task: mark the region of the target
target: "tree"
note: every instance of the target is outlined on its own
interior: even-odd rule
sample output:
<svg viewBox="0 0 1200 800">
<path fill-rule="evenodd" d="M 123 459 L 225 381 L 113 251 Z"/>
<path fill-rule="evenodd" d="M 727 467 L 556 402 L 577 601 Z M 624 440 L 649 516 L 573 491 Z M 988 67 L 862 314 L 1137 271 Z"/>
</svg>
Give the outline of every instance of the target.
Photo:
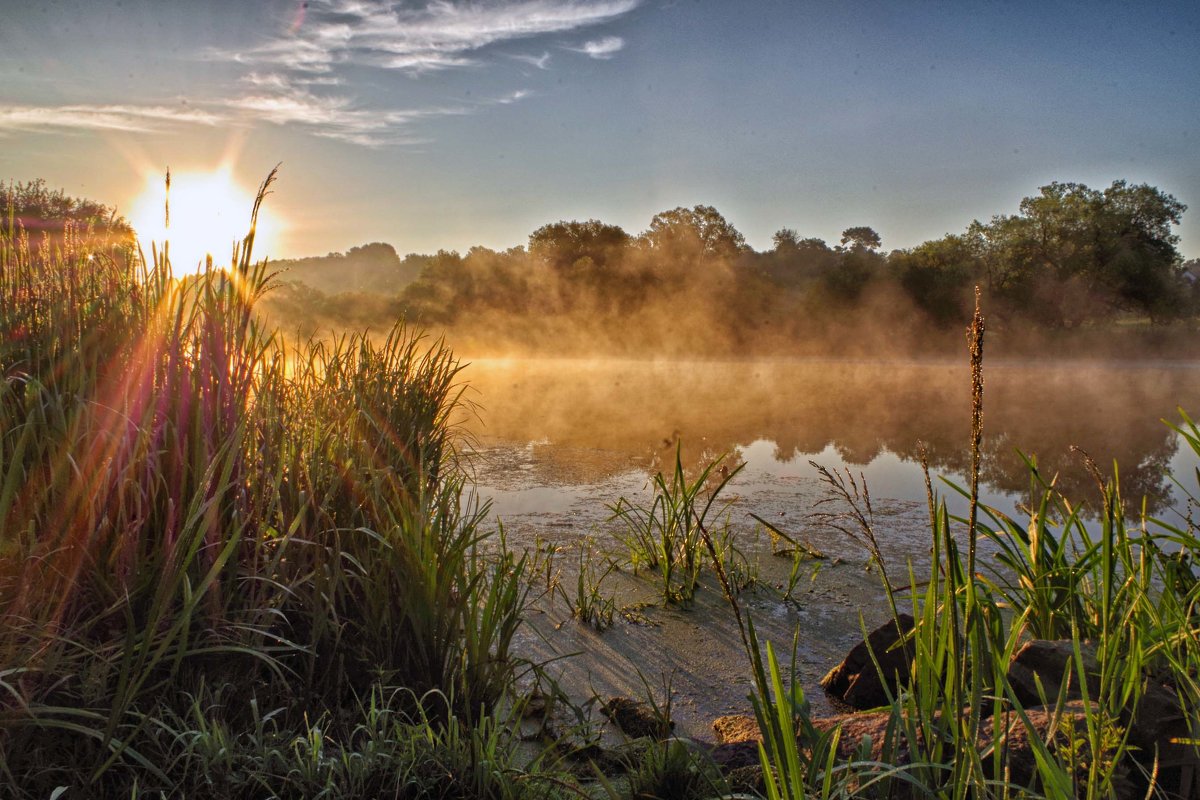
<svg viewBox="0 0 1200 800">
<path fill-rule="evenodd" d="M 908 251 L 894 251 L 889 258 L 889 263 L 898 282 L 907 295 L 936 322 L 943 325 L 964 320 L 968 317 L 970 280 L 978 269 L 977 259 L 965 236 L 947 235 L 944 239 L 928 241 Z"/>
<path fill-rule="evenodd" d="M 640 242 L 651 251 L 679 257 L 701 256 L 731 259 L 748 250 L 743 235 L 712 206 L 697 205 L 690 209 L 680 207 L 654 215 L 649 228 L 641 235 Z"/>
<path fill-rule="evenodd" d="M 123 239 L 131 239 L 133 231 L 129 223 L 112 208 L 92 200 L 70 197 L 61 190 L 50 190 L 43 179 L 0 185 L 0 234 L 9 232 L 10 217 L 15 226 L 30 232 L 43 232 L 60 236 L 69 225 L 81 231 L 89 230 L 95 234 L 111 234 Z"/>
<path fill-rule="evenodd" d="M 800 243 L 797 232 L 793 229 L 787 228 L 783 228 L 776 232 L 772 238 L 775 252 L 782 255 L 792 254 L 798 251 Z"/>
<path fill-rule="evenodd" d="M 841 245 L 850 249 L 876 250 L 882 245 L 881 237 L 873 228 L 866 226 L 857 226 L 844 230 L 840 241 Z"/>
<path fill-rule="evenodd" d="M 853 301 L 858 299 L 866 285 L 879 270 L 885 259 L 875 250 L 883 243 L 879 235 L 869 226 L 850 227 L 843 231 L 839 246 L 836 250 L 837 257 L 835 265 L 823 271 L 823 281 L 826 288 L 835 298 L 844 301 Z"/>
<path fill-rule="evenodd" d="M 632 237 L 618 226 L 606 224 L 594 219 L 585 222 L 573 221 L 562 221 L 544 225 L 533 232 L 529 238 L 529 253 L 557 270 L 568 270 L 583 259 L 590 259 L 590 263 L 601 268 L 621 258 Z"/>
<path fill-rule="evenodd" d="M 794 288 L 806 280 L 825 274 L 836 266 L 839 254 L 820 239 L 813 237 L 801 239 L 793 229 L 783 228 L 773 236 L 775 248 L 761 258 L 763 274 L 776 285 Z"/>
<path fill-rule="evenodd" d="M 988 225 L 976 221 L 967 231 L 967 240 L 982 261 L 991 291 L 1014 311 L 1035 316 L 1051 326 L 1071 327 L 1121 311 L 1143 313 L 1157 321 L 1183 313 L 1185 293 L 1173 226 L 1178 225 L 1186 207 L 1171 196 L 1149 185 L 1130 186 L 1124 181 L 1116 181 L 1102 192 L 1077 183 L 1054 183 L 1041 187 L 1038 195 L 1022 199 L 1018 215 L 994 217 Z"/>
</svg>

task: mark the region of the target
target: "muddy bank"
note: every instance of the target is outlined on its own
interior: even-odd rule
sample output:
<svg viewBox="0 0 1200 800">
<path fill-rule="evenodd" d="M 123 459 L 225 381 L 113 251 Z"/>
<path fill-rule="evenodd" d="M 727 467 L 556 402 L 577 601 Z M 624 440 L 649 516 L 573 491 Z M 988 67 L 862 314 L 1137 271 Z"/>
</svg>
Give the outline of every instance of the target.
<svg viewBox="0 0 1200 800">
<path fill-rule="evenodd" d="M 546 671 L 579 703 L 595 695 L 645 696 L 649 689 L 661 703 L 670 684 L 678 734 L 707 737 L 714 717 L 748 710 L 749 665 L 735 619 L 711 570 L 704 574 L 693 602 L 685 607 L 664 604 L 653 574 L 634 575 L 627 565 L 608 574 L 601 585 L 603 596 L 615 599 L 614 625 L 600 633 L 572 618 L 568 600 L 548 587 L 544 572 L 535 589 L 546 594 L 535 603 L 519 641 L 518 652 L 536 662 L 550 662 Z M 888 616 L 880 579 L 862 547 L 834 529 L 813 525 L 808 518 L 814 504 L 826 495 L 817 479 L 786 478 L 748 469 L 727 488 L 731 503 L 722 519 L 756 584 L 738 595 L 743 611 L 752 617 L 762 642 L 772 641 L 785 662 L 795 640 L 797 670 L 817 714 L 835 711 L 817 685 L 820 678 L 861 635 L 860 621 L 872 628 Z M 494 444 L 478 451 L 474 475 L 503 523 L 510 546 L 553 551 L 553 578 L 567 593 L 574 592 L 581 547 L 598 563 L 628 560 L 620 525 L 605 506 L 622 495 L 636 502 L 649 498 L 645 465 L 624 463 L 611 452 L 562 449 L 553 462 L 535 459 L 536 446 L 517 447 Z M 880 498 L 873 502 L 881 544 L 888 560 L 901 573 L 908 558 L 920 575 L 928 571 L 926 507 L 913 501 Z M 747 515 L 751 511 L 803 536 L 826 557 L 804 562 L 792 592 L 784 597 L 793 563 L 791 557 L 777 555 L 771 537 Z M 606 477 L 598 482 L 580 482 L 576 469 L 590 463 Z"/>
</svg>

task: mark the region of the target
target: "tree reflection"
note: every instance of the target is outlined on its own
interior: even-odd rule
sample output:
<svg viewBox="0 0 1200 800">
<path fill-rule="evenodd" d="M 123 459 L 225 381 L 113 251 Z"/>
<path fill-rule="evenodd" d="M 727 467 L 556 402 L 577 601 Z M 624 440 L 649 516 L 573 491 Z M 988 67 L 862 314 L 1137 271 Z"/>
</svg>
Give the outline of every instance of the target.
<svg viewBox="0 0 1200 800">
<path fill-rule="evenodd" d="M 809 362 L 754 362 L 736 363 L 561 360 L 477 362 L 466 371 L 482 410 L 474 431 L 502 440 L 550 442 L 539 451 L 543 457 L 576 458 L 581 447 L 615 454 L 593 478 L 634 465 L 651 471 L 683 441 L 685 462 L 697 467 L 715 456 L 763 440 L 773 441 L 776 460 L 801 463 L 831 446 L 848 465 L 866 465 L 886 452 L 916 464 L 922 442 L 935 472 L 964 474 L 969 469 L 969 384 L 965 366 L 947 363 Z M 1123 493 L 1129 503 L 1145 499 L 1151 512 L 1162 510 L 1171 493 L 1164 471 L 1177 449 L 1176 436 L 1161 422 L 1200 394 L 1200 370 L 1191 367 L 1157 368 L 1121 364 L 1098 366 L 1023 363 L 994 366 L 986 375 L 984 455 L 981 478 L 989 490 L 1025 495 L 1031 479 L 1019 452 L 1036 458 L 1042 475 L 1074 500 L 1096 501 L 1096 486 L 1075 446 L 1087 452 L 1107 475 L 1118 462 Z"/>
</svg>

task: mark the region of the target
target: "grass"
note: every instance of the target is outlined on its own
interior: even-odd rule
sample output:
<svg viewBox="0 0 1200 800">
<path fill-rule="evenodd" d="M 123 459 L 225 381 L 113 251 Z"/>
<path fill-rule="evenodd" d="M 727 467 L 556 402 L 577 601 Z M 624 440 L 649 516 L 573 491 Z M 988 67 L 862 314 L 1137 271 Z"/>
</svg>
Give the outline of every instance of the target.
<svg viewBox="0 0 1200 800">
<path fill-rule="evenodd" d="M 528 560 L 485 536 L 486 506 L 477 505 L 456 466 L 454 416 L 460 405 L 459 365 L 447 348 L 399 324 L 381 341 L 358 333 L 327 342 L 287 341 L 259 324 L 254 305 L 270 287 L 268 266 L 252 260 L 253 224 L 229 268 L 182 279 L 173 277 L 166 247 L 146 257 L 123 243 L 107 249 L 85 230 L 66 235 L 64 249 L 37 248 L 19 229 L 0 239 L 0 754 L 0 776 L 16 797 L 134 795 L 168 791 L 210 771 L 206 760 L 257 753 L 268 730 L 281 752 L 246 772 L 303 774 L 304 790 L 271 788 L 285 796 L 313 796 L 321 769 L 344 796 L 358 796 L 350 771 L 337 778 L 328 754 L 358 763 L 357 729 L 369 715 L 359 702 L 386 690 L 419 731 L 436 720 L 433 750 L 475 747 L 516 667 L 510 648 L 526 601 Z M 260 189 L 255 214 L 268 190 L 273 174 Z"/>
<path fill-rule="evenodd" d="M 613 625 L 616 608 L 615 598 L 604 594 L 602 587 L 605 579 L 615 571 L 618 565 L 610 559 L 602 570 L 596 563 L 596 554 L 588 543 L 581 543 L 579 550 L 579 560 L 575 583 L 574 592 L 570 593 L 560 585 L 556 587 L 566 602 L 573 618 L 601 632 Z"/>
<path fill-rule="evenodd" d="M 681 444 L 677 444 L 674 468 L 669 478 L 661 471 L 651 479 L 653 498 L 649 506 L 636 505 L 622 497 L 610 507 L 613 519 L 621 521 L 626 529 L 622 539 L 628 550 L 635 573 L 644 568 L 654 573 L 659 583 L 664 602 L 686 604 L 693 599 L 705 559 L 701 532 L 717 504 L 720 493 L 745 465 L 739 465 L 731 470 L 723 464 L 726 457 L 722 456 L 709 463 L 689 481 L 683 466 Z"/>
<path fill-rule="evenodd" d="M 552 583 L 548 558 L 515 552 L 484 527 L 489 508 L 476 502 L 457 462 L 455 417 L 462 403 L 459 363 L 444 345 L 399 324 L 380 340 L 358 333 L 327 341 L 288 341 L 262 325 L 254 309 L 272 282 L 267 263 L 252 261 L 253 226 L 228 267 L 181 279 L 172 275 L 167 248 L 144 253 L 89 230 L 69 230 L 53 245 L 34 242 L 10 221 L 0 244 L 0 780 L 11 797 L 576 797 L 586 792 L 568 770 L 522 751 L 500 712 L 521 668 L 513 646 L 534 579 Z M 1194 518 L 1153 519 L 1122 497 L 1117 472 L 1097 476 L 1098 530 L 1084 524 L 1079 499 L 1066 497 L 1028 461 L 1036 504 L 1020 519 L 978 502 L 978 470 L 983 430 L 982 319 L 977 313 L 971 348 L 974 418 L 968 516 L 953 518 L 928 482 L 932 570 L 920 578 L 908 565 L 903 589 L 879 551 L 869 493 L 851 474 L 823 473 L 832 498 L 825 518 L 865 545 L 876 562 L 893 612 L 913 614 L 912 681 L 891 696 L 884 742 L 846 749 L 841 730 L 816 727 L 799 682 L 759 640 L 737 597 L 754 575 L 719 522 L 720 493 L 737 472 L 716 461 L 690 478 L 677 451 L 674 471 L 654 477 L 651 505 L 615 504 L 634 566 L 653 571 L 666 602 L 689 603 L 707 559 L 729 601 L 748 653 L 768 798 L 932 796 L 941 798 L 1112 797 L 1129 778 L 1150 798 L 1185 773 L 1163 768 L 1133 732 L 1148 696 L 1167 691 L 1193 726 L 1164 749 L 1185 749 L 1200 736 L 1200 584 L 1196 564 L 1200 541 Z M 626 795 L 702 797 L 726 790 L 704 758 L 676 741 L 647 747 L 631 767 Z M 1067 640 L 1081 699 L 1069 707 L 1065 687 L 1029 704 L 1007 677 L 1012 654 L 1033 636 Z M 582 555 L 572 610 L 591 624 L 611 622 L 612 602 L 599 591 L 605 575 Z M 1025 776 L 996 732 L 996 719 L 1030 730 L 1032 768 Z M 1175 430 L 1200 454 L 1200 430 L 1186 414 Z M 982 539 L 1000 554 L 994 565 L 983 557 Z M 1196 486 L 1177 476 L 1197 508 Z"/>
</svg>

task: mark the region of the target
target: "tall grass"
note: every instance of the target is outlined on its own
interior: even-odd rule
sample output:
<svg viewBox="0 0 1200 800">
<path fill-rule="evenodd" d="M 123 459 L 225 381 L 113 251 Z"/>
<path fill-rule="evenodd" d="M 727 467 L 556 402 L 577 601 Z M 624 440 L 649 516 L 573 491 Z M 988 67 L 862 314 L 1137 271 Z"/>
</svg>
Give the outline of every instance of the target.
<svg viewBox="0 0 1200 800">
<path fill-rule="evenodd" d="M 610 507 L 612 518 L 622 522 L 626 531 L 622 538 L 628 549 L 635 573 L 643 567 L 656 575 L 664 602 L 689 604 L 694 597 L 704 560 L 702 533 L 718 501 L 719 494 L 745 465 L 739 465 L 731 470 L 722 464 L 726 457 L 722 456 L 710 462 L 696 475 L 689 479 L 683 466 L 682 445 L 677 443 L 674 466 L 669 477 L 661 471 L 651 479 L 653 496 L 649 506 L 634 504 L 622 497 Z"/>
<path fill-rule="evenodd" d="M 894 616 L 900 615 L 897 600 L 906 594 L 917 626 L 906 646 L 911 650 L 911 679 L 892 694 L 884 740 L 852 748 L 841 742 L 841 727 L 816 729 L 793 667 L 789 683 L 769 642 L 764 659 L 751 619 L 744 618 L 731 587 L 725 587 L 746 646 L 755 687 L 752 698 L 764 740 L 760 750 L 768 797 L 797 799 L 814 797 L 1073 798 L 1193 796 L 1200 713 L 1200 584 L 1193 563 L 1200 546 L 1194 519 L 1166 522 L 1126 508 L 1116 475 L 1104 480 L 1097 468 L 1098 532 L 1085 526 L 1079 504 L 1067 499 L 1028 462 L 1036 502 L 1023 522 L 979 502 L 977 473 L 982 435 L 982 321 L 978 312 L 971 333 L 973 412 L 971 483 L 962 493 L 970 503 L 967 517 L 952 517 L 928 479 L 932 567 L 928 577 L 919 579 L 910 565 L 906 590 L 895 587 L 886 569 L 879 572 Z M 1064 676 L 1045 676 L 1048 690 L 1033 700 L 1015 688 L 1009 672 L 1014 653 L 1031 638 L 1064 639 L 1071 653 Z M 878 559 L 867 493 L 835 479 L 829 482 L 847 511 L 836 518 L 858 524 L 854 534 Z M 1145 739 L 1163 713 L 1189 720 L 1169 738 Z M 1183 414 L 1180 438 L 1200 456 L 1200 430 Z M 980 538 L 993 542 L 999 554 L 996 564 L 985 563 L 976 544 Z M 725 580 L 714 545 L 706 538 L 717 574 Z M 1159 768 L 1192 758 L 1191 767 Z M 1023 754 L 1013 744 L 1022 738 L 1029 743 Z M 1082 698 L 1069 704 L 1070 690 Z M 1194 502 L 1197 487 L 1185 489 Z"/>
<path fill-rule="evenodd" d="M 510 647 L 523 607 L 525 558 L 483 542 L 486 510 L 472 500 L 455 465 L 454 413 L 460 401 L 459 364 L 441 342 L 429 342 L 400 322 L 383 341 L 359 333 L 330 342 L 287 342 L 261 325 L 253 309 L 272 279 L 266 262 L 253 262 L 254 220 L 228 267 L 180 279 L 172 275 L 167 247 L 152 249 L 150 258 L 124 244 L 107 249 L 83 232 L 58 248 L 40 247 L 17 228 L 0 239 L 0 778 L 28 796 L 45 796 L 57 786 L 78 786 L 94 797 L 120 790 L 135 780 L 169 789 L 172 765 L 149 757 L 167 714 L 183 715 L 203 687 L 221 690 L 223 725 L 253 725 L 252 707 L 268 708 L 297 725 L 306 710 L 343 725 L 344 710 L 382 685 L 405 687 L 408 698 L 446 698 L 408 711 L 434 719 L 480 721 L 512 680 Z M 273 181 L 274 172 L 259 189 L 254 216 Z"/>
</svg>

